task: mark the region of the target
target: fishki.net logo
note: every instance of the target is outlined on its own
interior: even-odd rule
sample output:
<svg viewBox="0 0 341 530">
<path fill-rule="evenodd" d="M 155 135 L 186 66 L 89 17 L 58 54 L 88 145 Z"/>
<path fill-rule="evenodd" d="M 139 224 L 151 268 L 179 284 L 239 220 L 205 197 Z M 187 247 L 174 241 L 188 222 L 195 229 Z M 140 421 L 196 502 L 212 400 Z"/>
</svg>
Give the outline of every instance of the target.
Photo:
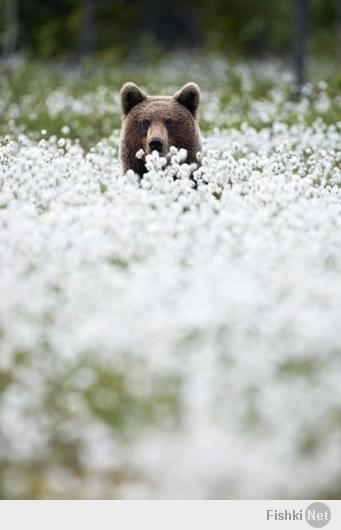
<svg viewBox="0 0 341 530">
<path fill-rule="evenodd" d="M 315 528 L 321 528 L 325 526 L 330 522 L 331 516 L 330 508 L 324 503 L 320 502 L 314 502 L 305 509 L 292 509 L 290 510 L 286 509 L 282 510 L 276 509 L 267 509 L 266 518 L 269 521 L 306 521 L 311 526 Z"/>
</svg>

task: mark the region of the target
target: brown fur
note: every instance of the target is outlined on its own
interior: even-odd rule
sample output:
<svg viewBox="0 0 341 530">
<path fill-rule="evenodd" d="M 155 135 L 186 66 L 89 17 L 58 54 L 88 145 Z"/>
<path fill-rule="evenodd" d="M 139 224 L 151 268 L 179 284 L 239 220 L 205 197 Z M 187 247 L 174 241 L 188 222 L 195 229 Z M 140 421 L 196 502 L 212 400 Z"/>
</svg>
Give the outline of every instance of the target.
<svg viewBox="0 0 341 530">
<path fill-rule="evenodd" d="M 172 96 L 147 96 L 135 83 L 126 83 L 121 90 L 122 122 L 120 149 L 120 159 L 124 173 L 130 168 L 141 176 L 146 172 L 144 162 L 136 157 L 136 152 L 143 148 L 145 153 L 150 153 L 152 149 L 149 142 L 155 139 L 162 141 L 161 155 L 166 155 L 170 147 L 185 148 L 188 154 L 187 163 L 196 162 L 196 153 L 201 150 L 200 132 L 197 120 L 197 115 L 200 99 L 200 89 L 195 83 L 188 83 Z"/>
</svg>

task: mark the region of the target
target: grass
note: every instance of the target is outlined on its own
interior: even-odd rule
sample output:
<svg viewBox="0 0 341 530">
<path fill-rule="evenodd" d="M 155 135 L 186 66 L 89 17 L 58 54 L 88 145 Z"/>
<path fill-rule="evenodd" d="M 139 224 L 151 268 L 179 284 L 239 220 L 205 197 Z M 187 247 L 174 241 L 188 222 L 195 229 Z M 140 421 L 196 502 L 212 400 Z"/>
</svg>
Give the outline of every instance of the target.
<svg viewBox="0 0 341 530">
<path fill-rule="evenodd" d="M 341 86 L 341 77 L 337 69 L 324 71 L 326 86 L 321 90 L 317 73 L 321 71 L 322 65 L 312 66 L 311 79 L 305 98 L 305 110 L 295 100 L 289 71 L 283 77 L 283 65 L 274 61 L 269 69 L 267 63 L 250 65 L 234 63 L 224 63 L 222 59 L 212 60 L 196 56 L 184 61 L 185 65 L 178 68 L 179 60 L 164 58 L 156 64 L 157 76 L 151 66 L 107 62 L 99 65 L 95 61 L 76 66 L 58 63 L 25 62 L 10 66 L 0 65 L 0 87 L 3 103 L 3 110 L 0 114 L 0 137 L 23 133 L 39 140 L 42 130 L 46 131 L 45 136 L 63 136 L 63 127 L 67 124 L 70 139 L 78 138 L 84 148 L 88 149 L 120 127 L 119 89 L 125 81 L 132 80 L 151 93 L 171 93 L 191 78 L 199 83 L 203 91 L 203 109 L 208 99 L 213 107 L 211 112 L 202 112 L 200 121 L 203 132 L 208 133 L 216 128 L 239 127 L 245 122 L 259 130 L 272 124 L 279 114 L 281 121 L 289 125 L 302 121 L 310 125 L 318 117 L 328 124 L 341 120 L 341 114 L 338 96 Z M 276 113 L 270 109 L 268 115 L 262 116 L 254 112 L 255 102 L 272 108 L 275 100 Z M 318 109 L 313 105 L 321 96 L 321 91 L 330 104 L 327 108 Z M 188 65 L 191 61 L 198 64 L 197 69 Z"/>
</svg>

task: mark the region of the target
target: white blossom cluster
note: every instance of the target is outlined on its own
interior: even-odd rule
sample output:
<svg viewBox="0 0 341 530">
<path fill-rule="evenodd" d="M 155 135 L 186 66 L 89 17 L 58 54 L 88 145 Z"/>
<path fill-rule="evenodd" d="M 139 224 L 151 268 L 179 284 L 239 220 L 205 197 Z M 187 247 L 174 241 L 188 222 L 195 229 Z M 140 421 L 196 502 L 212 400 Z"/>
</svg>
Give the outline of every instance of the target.
<svg viewBox="0 0 341 530">
<path fill-rule="evenodd" d="M 205 136 L 200 168 L 186 164 L 184 152 L 173 149 L 169 161 L 154 154 L 146 157 L 148 172 L 141 181 L 131 171 L 122 176 L 117 157 L 117 134 L 85 152 L 79 143 L 66 138 L 47 137 L 36 142 L 24 135 L 2 139 L 0 146 L 0 480 L 2 497 L 195 498 L 313 498 L 340 494 L 341 478 L 341 213 L 340 124 L 328 125 L 317 119 L 311 126 L 277 124 L 259 131 L 245 124 L 239 129 L 217 130 Z"/>
</svg>

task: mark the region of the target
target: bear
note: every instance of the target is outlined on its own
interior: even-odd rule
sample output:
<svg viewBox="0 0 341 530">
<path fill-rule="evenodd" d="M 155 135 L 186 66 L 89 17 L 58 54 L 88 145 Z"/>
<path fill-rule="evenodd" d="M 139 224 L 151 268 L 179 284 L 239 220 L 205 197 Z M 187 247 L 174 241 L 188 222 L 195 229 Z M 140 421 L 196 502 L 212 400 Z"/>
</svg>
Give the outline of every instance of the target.
<svg viewBox="0 0 341 530">
<path fill-rule="evenodd" d="M 167 157 L 170 147 L 183 148 L 187 150 L 187 163 L 198 162 L 196 154 L 201 151 L 201 136 L 197 117 L 201 94 L 198 85 L 192 82 L 187 83 L 178 91 L 171 96 L 158 96 L 148 95 L 134 83 L 128 82 L 123 85 L 121 93 L 122 125 L 119 152 L 122 169 L 125 174 L 130 168 L 141 177 L 147 172 L 143 159 L 136 158 L 136 153 L 142 149 L 147 154 L 155 150 L 161 155 Z"/>
</svg>

